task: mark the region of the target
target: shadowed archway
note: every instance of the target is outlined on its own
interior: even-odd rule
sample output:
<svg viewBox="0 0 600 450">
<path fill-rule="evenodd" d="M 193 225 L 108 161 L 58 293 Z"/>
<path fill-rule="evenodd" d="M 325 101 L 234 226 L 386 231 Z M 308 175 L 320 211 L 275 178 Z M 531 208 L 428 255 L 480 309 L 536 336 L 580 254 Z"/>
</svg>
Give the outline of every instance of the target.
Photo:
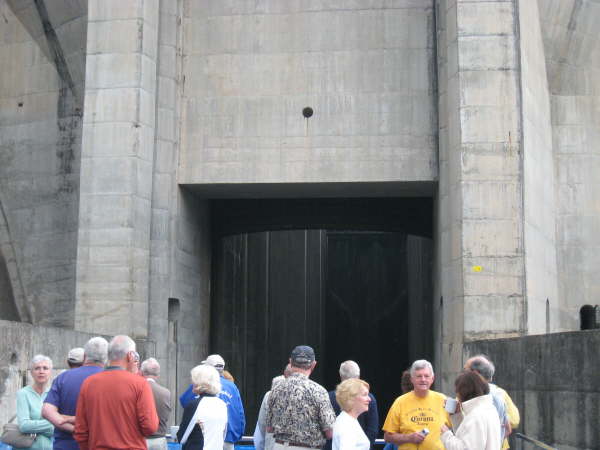
<svg viewBox="0 0 600 450">
<path fill-rule="evenodd" d="M 253 427 L 264 392 L 269 389 L 272 377 L 281 373 L 293 346 L 306 343 L 316 349 L 318 364 L 312 378 L 330 390 L 339 382 L 338 365 L 346 359 L 356 360 L 361 366 L 363 378 L 371 384 L 382 417 L 400 391 L 399 384 L 401 372 L 416 358 L 433 358 L 433 336 L 431 328 L 433 240 L 431 234 L 431 199 L 395 199 L 359 199 L 224 201 L 213 205 L 213 272 L 211 318 L 211 352 L 222 354 L 242 393 L 249 426 Z"/>
</svg>

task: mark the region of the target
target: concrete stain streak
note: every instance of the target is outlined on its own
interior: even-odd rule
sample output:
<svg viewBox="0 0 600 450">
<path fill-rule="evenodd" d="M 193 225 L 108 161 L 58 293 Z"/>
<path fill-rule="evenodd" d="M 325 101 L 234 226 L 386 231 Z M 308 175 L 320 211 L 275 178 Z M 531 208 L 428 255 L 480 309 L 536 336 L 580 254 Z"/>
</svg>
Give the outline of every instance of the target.
<svg viewBox="0 0 600 450">
<path fill-rule="evenodd" d="M 43 0 L 33 0 L 39 15 L 47 41 L 50 50 L 52 54 L 55 66 L 62 80 L 64 80 L 70 90 L 74 96 L 76 95 L 73 80 L 69 71 L 65 56 L 57 35 L 50 21 L 47 9 Z"/>
</svg>

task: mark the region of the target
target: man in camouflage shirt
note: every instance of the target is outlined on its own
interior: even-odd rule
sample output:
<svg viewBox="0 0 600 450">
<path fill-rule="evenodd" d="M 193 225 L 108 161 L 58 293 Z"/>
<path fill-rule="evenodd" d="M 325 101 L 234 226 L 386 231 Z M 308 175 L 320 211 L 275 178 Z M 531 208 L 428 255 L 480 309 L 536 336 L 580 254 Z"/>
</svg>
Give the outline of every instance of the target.
<svg viewBox="0 0 600 450">
<path fill-rule="evenodd" d="M 275 444 L 273 450 L 292 450 L 296 448 L 312 448 L 319 449 L 325 444 L 325 440 L 332 438 L 332 429 L 335 417 L 327 392 L 323 387 L 308 378 L 316 365 L 314 350 L 308 346 L 297 346 L 292 352 L 289 360 L 293 374 L 273 388 L 268 401 L 268 407 L 266 423 L 267 431 L 274 434 Z"/>
</svg>

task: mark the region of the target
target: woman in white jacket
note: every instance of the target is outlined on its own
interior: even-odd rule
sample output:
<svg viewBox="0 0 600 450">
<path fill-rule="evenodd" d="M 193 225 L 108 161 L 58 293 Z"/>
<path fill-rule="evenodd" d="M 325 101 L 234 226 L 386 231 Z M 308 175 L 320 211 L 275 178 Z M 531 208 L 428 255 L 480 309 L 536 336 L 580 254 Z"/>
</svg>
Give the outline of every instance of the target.
<svg viewBox="0 0 600 450">
<path fill-rule="evenodd" d="M 441 440 L 447 450 L 501 450 L 501 444 L 500 421 L 497 411 L 494 407 L 488 384 L 476 372 L 465 372 L 458 376 L 455 382 L 455 388 L 459 405 L 463 415 L 463 420 L 454 434 L 446 425 L 442 426 Z"/>
</svg>

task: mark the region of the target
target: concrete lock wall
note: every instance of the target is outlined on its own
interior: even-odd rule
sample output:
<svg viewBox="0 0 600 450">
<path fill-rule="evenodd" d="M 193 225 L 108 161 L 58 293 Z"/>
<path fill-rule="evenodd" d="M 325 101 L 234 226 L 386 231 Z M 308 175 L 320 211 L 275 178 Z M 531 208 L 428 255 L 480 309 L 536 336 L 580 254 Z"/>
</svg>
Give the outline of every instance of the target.
<svg viewBox="0 0 600 450">
<path fill-rule="evenodd" d="M 436 137 L 435 40 L 433 1 L 406 0 L 365 5 L 358 2 L 285 2 L 274 0 L 259 3 L 185 0 L 184 5 L 183 30 L 183 72 L 185 79 L 182 102 L 182 141 L 179 182 L 185 184 L 260 183 L 309 183 L 408 181 L 434 181 L 437 177 Z M 311 107 L 314 113 L 308 120 L 302 113 L 304 107 Z"/>
<path fill-rule="evenodd" d="M 57 376 L 60 372 L 68 368 L 66 361 L 67 354 L 70 349 L 76 347 L 82 347 L 94 335 L 61 328 L 53 328 L 0 320 L 0 423 L 5 424 L 16 412 L 16 392 L 32 381 L 28 371 L 31 358 L 37 354 L 43 354 L 50 357 L 53 362 L 53 377 Z"/>
<path fill-rule="evenodd" d="M 600 21 L 598 2 L 569 0 L 405 0 L 360 2 L 173 0 L 1 0 L 0 60 L 7 69 L 0 72 L 0 309 L 3 318 L 106 334 L 126 333 L 148 342 L 159 361 L 169 367 L 168 384 L 173 389 L 185 386 L 190 368 L 209 352 L 211 252 L 210 197 L 425 195 L 435 198 L 434 331 L 436 338 L 436 366 L 446 389 L 461 367 L 464 342 L 576 329 L 581 305 L 598 303 L 600 227 L 599 151 L 600 45 L 593 26 Z M 305 106 L 314 109 L 311 118 L 302 115 Z"/>
<path fill-rule="evenodd" d="M 473 342 L 466 344 L 464 360 L 476 354 L 483 353 L 489 356 L 496 366 L 495 382 L 507 391 L 521 412 L 521 424 L 517 431 L 557 448 L 568 450 L 597 448 L 600 437 L 600 430 L 597 425 L 600 401 L 600 390 L 598 350 L 600 343 L 600 330 L 560 333 L 536 336 Z M 522 441 L 513 438 L 514 448 L 532 448 L 531 444 L 523 445 Z"/>
<path fill-rule="evenodd" d="M 33 383 L 29 371 L 29 364 L 32 357 L 38 354 L 42 354 L 50 357 L 53 363 L 52 377 L 50 382 L 63 371 L 69 369 L 66 359 L 68 351 L 75 347 L 83 347 L 88 340 L 97 335 L 61 328 L 47 327 L 9 321 L 0 320 L 0 423 L 5 424 L 16 412 L 16 392 L 26 385 Z M 137 350 L 143 360 L 156 355 L 156 343 L 147 339 L 135 341 Z M 162 366 L 160 382 L 166 385 L 169 375 L 168 368 Z M 110 341 L 111 336 L 102 336 Z"/>
<path fill-rule="evenodd" d="M 42 2 L 1 0 L 2 30 L 0 37 L 0 59 L 4 68 L 0 73 L 0 256 L 4 261 L 17 313 L 10 318 L 34 323 L 70 327 L 74 326 L 75 275 L 82 100 L 85 61 L 86 11 L 87 2 L 57 1 L 48 10 Z"/>
<path fill-rule="evenodd" d="M 577 328 L 578 312 L 583 304 L 597 304 L 600 297 L 600 279 L 596 276 L 600 265 L 600 180 L 597 175 L 600 168 L 600 44 L 596 38 L 597 24 L 600 19 L 600 6 L 597 2 L 581 1 L 538 0 L 548 86 L 551 97 L 552 138 L 555 167 L 557 209 L 556 222 L 557 259 L 559 298 L 563 306 L 555 320 L 557 328 L 565 330 Z"/>
</svg>

